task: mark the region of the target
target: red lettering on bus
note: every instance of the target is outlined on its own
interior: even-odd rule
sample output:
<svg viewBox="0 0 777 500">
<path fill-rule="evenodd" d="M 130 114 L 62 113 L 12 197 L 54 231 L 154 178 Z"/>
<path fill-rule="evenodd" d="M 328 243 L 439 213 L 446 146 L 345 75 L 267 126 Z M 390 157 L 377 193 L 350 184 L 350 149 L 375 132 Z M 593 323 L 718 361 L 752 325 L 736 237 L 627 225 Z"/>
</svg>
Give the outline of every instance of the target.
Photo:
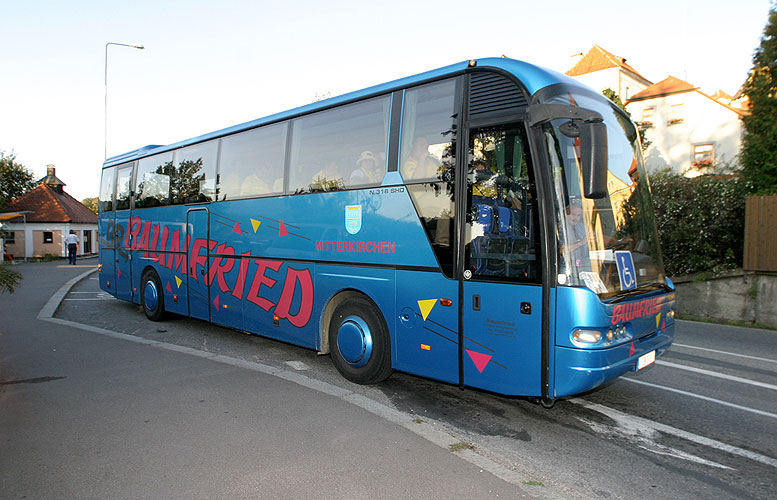
<svg viewBox="0 0 777 500">
<path fill-rule="evenodd" d="M 313 307 L 313 287 L 312 278 L 309 269 L 298 270 L 290 267 L 287 270 L 282 293 L 274 312 L 279 318 L 285 318 L 293 325 L 297 327 L 304 327 L 308 322 L 311 316 Z M 298 283 L 301 294 L 299 309 L 296 314 L 291 314 L 290 312 L 297 287 Z"/>
<path fill-rule="evenodd" d="M 282 264 L 280 261 L 274 261 L 254 260 L 258 266 L 246 299 L 251 302 L 257 305 L 266 311 L 268 311 L 276 304 L 264 298 L 259 296 L 259 291 L 262 285 L 266 285 L 269 289 L 273 287 L 277 281 L 265 275 L 266 269 L 271 269 L 277 272 Z"/>
<path fill-rule="evenodd" d="M 134 239 L 133 248 L 136 249 L 141 249 L 146 250 L 144 257 L 148 258 L 149 241 L 151 229 L 152 221 L 147 221 L 144 223 L 141 221 L 139 225 L 142 229 L 139 237 Z"/>
<path fill-rule="evenodd" d="M 230 291 L 224 278 L 224 274 L 230 272 L 234 265 L 234 259 L 230 257 L 215 257 L 209 271 L 207 284 L 212 284 L 214 281 L 214 277 L 217 281 L 221 292 L 226 292 Z M 235 252 L 233 248 L 224 244 L 220 244 L 216 249 L 217 254 L 234 256 Z M 214 244 L 217 242 L 211 242 Z"/>
<path fill-rule="evenodd" d="M 233 296 L 238 299 L 242 299 L 248 267 L 250 262 L 248 258 L 250 255 L 250 251 L 241 254 L 244 258 L 240 259 L 240 267 L 238 272 L 238 276 L 234 287 L 232 291 Z"/>
<path fill-rule="evenodd" d="M 211 240 L 210 245 L 208 245 L 208 239 L 198 238 L 192 243 L 191 252 L 191 257 L 189 275 L 191 277 L 196 281 L 198 280 L 197 275 L 197 267 L 199 266 L 206 267 L 208 263 L 207 251 L 215 246 L 216 242 Z M 207 249 L 205 255 L 200 254 L 203 248 Z M 207 279 L 206 279 L 204 284 L 208 284 Z M 207 244 L 210 248 L 205 248 Z"/>
</svg>

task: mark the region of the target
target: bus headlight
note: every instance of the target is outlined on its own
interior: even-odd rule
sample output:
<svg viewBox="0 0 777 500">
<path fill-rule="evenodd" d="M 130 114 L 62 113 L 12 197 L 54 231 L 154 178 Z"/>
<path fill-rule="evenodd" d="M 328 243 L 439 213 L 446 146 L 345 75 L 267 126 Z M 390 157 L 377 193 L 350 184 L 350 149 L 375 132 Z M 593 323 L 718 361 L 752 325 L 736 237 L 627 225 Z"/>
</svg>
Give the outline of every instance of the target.
<svg viewBox="0 0 777 500">
<path fill-rule="evenodd" d="M 612 341 L 613 337 L 614 337 L 614 333 L 612 329 L 613 328 L 609 328 L 606 334 L 606 339 L 608 342 Z"/>
<path fill-rule="evenodd" d="M 578 342 L 585 343 L 592 343 L 590 344 L 598 343 L 601 339 L 601 332 L 596 330 L 575 330 L 573 333 L 573 339 Z"/>
</svg>

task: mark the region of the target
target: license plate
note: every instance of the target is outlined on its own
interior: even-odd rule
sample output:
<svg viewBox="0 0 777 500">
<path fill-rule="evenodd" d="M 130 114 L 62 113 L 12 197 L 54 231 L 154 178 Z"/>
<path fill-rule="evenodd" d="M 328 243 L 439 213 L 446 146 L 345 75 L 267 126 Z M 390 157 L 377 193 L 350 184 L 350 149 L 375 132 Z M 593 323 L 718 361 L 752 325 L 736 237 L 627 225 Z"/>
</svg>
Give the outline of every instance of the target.
<svg viewBox="0 0 777 500">
<path fill-rule="evenodd" d="M 654 363 L 656 358 L 656 351 L 652 351 L 643 355 L 638 358 L 637 369 L 638 371 Z"/>
</svg>

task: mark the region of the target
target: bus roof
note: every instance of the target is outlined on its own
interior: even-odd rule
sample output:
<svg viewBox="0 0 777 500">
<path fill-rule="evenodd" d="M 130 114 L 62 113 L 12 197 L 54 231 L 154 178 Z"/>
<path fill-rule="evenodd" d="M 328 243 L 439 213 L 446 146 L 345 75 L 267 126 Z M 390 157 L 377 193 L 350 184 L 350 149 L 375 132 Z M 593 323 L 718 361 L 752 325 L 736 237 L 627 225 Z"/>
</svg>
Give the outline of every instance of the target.
<svg viewBox="0 0 777 500">
<path fill-rule="evenodd" d="M 177 149 L 186 146 L 247 130 L 263 125 L 288 119 L 315 111 L 337 106 L 346 103 L 375 95 L 383 94 L 401 88 L 462 73 L 470 67 L 470 60 L 451 65 L 327 99 L 205 134 L 168 145 L 150 145 L 109 158 L 104 162 L 103 167 L 108 167 L 140 158 Z M 503 70 L 518 77 L 531 96 L 544 87 L 559 83 L 581 86 L 579 82 L 561 73 L 521 61 L 507 58 L 485 58 L 475 60 L 478 68 L 490 68 Z"/>
</svg>

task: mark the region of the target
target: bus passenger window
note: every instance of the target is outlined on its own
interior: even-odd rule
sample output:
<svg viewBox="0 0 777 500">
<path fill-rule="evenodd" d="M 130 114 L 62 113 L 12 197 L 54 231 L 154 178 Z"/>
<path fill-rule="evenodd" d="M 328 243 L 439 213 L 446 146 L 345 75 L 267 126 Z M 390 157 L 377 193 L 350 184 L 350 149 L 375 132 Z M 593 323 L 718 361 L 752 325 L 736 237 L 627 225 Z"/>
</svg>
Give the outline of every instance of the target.
<svg viewBox="0 0 777 500">
<path fill-rule="evenodd" d="M 99 210 L 102 212 L 113 211 L 113 199 L 114 183 L 115 167 L 103 169 L 99 197 Z"/>
<path fill-rule="evenodd" d="M 444 152 L 449 151 L 454 141 L 456 116 L 454 108 L 456 95 L 456 80 L 448 80 L 435 83 L 411 89 L 406 92 L 403 114 L 400 171 L 405 182 L 444 178 L 445 167 L 453 166 L 445 163 Z"/>
<path fill-rule="evenodd" d="M 329 191 L 380 185 L 386 171 L 385 151 L 387 147 L 390 105 L 390 96 L 382 96 L 370 100 L 358 102 L 295 119 L 292 128 L 291 166 L 289 174 L 289 192 L 294 193 L 306 193 L 320 191 Z"/>
<path fill-rule="evenodd" d="M 215 197 L 215 185 L 217 141 L 210 141 L 181 149 L 175 152 L 174 165 L 170 173 L 170 185 L 172 204 L 178 204 L 213 201 Z"/>
<path fill-rule="evenodd" d="M 219 168 L 220 183 L 218 189 L 218 200 L 227 200 L 282 193 L 283 189 L 283 170 L 287 123 L 279 123 L 224 138 L 222 141 Z"/>
<path fill-rule="evenodd" d="M 166 153 L 146 158 L 140 160 L 136 177 L 135 200 L 135 208 L 144 208 L 148 207 L 161 206 L 169 204 L 170 190 L 170 172 L 172 168 L 172 153 Z"/>
</svg>

